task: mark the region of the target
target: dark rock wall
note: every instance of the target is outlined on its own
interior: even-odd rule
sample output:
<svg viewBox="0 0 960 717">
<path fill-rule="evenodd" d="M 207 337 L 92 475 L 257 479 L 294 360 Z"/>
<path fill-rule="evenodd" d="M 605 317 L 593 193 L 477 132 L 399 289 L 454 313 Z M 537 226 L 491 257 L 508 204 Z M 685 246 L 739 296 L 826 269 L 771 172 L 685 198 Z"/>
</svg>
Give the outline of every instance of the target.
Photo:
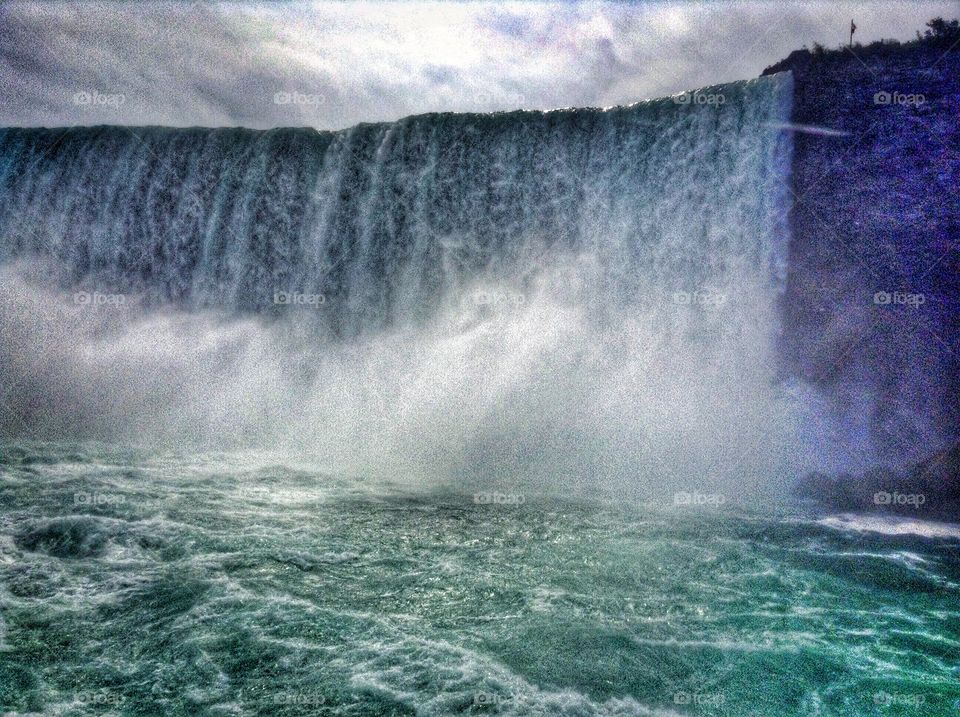
<svg viewBox="0 0 960 717">
<path fill-rule="evenodd" d="M 955 442 L 960 434 L 960 165 L 960 48 L 941 43 L 922 43 L 905 46 L 812 53 L 799 50 L 763 74 L 792 70 L 795 82 L 794 123 L 843 133 L 837 134 L 806 129 L 796 131 L 792 187 L 790 272 L 784 306 L 783 356 L 785 373 L 815 386 L 831 403 L 839 423 L 869 435 L 877 460 L 895 465 L 919 459 Z"/>
</svg>

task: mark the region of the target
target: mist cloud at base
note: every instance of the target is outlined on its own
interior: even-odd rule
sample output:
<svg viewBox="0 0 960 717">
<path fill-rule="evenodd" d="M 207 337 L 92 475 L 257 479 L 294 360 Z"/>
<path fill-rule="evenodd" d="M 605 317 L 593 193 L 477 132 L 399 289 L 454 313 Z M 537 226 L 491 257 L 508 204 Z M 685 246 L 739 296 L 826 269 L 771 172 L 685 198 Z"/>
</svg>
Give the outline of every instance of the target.
<svg viewBox="0 0 960 717">
<path fill-rule="evenodd" d="M 120 305 L 77 304 L 73 294 L 44 289 L 35 266 L 22 263 L 3 269 L 0 302 L 0 371 L 6 391 L 2 432 L 9 436 L 107 441 L 211 449 L 242 447 L 275 448 L 314 460 L 326 470 L 417 483 L 522 485 L 556 491 L 615 490 L 641 494 L 693 486 L 745 497 L 782 479 L 806 459 L 798 454 L 796 408 L 773 379 L 760 335 L 743 335 L 749 324 L 709 345 L 681 328 L 665 340 L 662 314 L 624 313 L 598 324 L 579 302 L 586 287 L 577 283 L 577 272 L 559 268 L 524 295 L 509 285 L 485 285 L 484 293 L 501 299 L 476 303 L 476 286 L 448 302 L 444 313 L 426 326 L 344 342 L 330 341 L 299 320 L 274 321 L 143 307 L 131 296 Z"/>
</svg>

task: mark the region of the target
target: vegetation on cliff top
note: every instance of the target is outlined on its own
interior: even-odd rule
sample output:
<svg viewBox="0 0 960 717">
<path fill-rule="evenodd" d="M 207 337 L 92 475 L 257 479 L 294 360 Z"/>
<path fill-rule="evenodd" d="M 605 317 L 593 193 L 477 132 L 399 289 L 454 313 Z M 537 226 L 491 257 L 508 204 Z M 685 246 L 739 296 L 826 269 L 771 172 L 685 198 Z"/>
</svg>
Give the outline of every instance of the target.
<svg viewBox="0 0 960 717">
<path fill-rule="evenodd" d="M 790 69 L 796 62 L 812 58 L 828 58 L 853 53 L 859 57 L 866 55 L 882 57 L 912 50 L 918 47 L 940 48 L 947 52 L 954 50 L 960 51 L 960 20 L 944 20 L 941 16 L 926 22 L 927 29 L 922 33 L 917 30 L 916 39 L 904 42 L 894 39 L 881 39 L 865 45 L 858 42 L 851 44 L 843 44 L 835 49 L 829 49 L 818 43 L 814 44 L 812 51 L 805 47 L 792 53 L 785 59 L 765 69 L 762 74 L 766 75 Z"/>
</svg>

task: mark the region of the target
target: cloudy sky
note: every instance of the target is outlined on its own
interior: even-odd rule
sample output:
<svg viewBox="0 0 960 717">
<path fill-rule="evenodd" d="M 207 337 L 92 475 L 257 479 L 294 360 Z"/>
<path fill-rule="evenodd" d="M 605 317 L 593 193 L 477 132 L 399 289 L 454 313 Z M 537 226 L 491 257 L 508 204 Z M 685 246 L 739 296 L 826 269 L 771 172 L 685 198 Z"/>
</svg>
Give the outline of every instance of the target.
<svg viewBox="0 0 960 717">
<path fill-rule="evenodd" d="M 63 125 L 109 123 L 177 125 L 312 126 L 325 129 L 431 111 L 485 111 L 522 107 L 607 106 L 753 76 L 794 49 L 817 42 L 833 47 L 845 40 L 851 18 L 858 24 L 857 38 L 865 42 L 884 37 L 908 39 L 932 16 L 960 16 L 959 2 L 636 2 L 632 3 L 356 2 L 24 2 L 0 0 L 0 125 Z"/>
</svg>

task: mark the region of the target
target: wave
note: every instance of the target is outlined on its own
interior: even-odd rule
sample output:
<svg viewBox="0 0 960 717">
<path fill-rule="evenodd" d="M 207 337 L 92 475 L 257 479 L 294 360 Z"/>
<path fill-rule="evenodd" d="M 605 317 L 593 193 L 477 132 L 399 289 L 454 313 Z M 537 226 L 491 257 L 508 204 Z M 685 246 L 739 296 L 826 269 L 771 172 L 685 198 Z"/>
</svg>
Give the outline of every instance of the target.
<svg viewBox="0 0 960 717">
<path fill-rule="evenodd" d="M 820 524 L 835 529 L 847 531 L 869 532 L 892 536 L 913 535 L 925 538 L 960 538 L 960 524 L 914 519 L 906 517 L 847 514 L 840 514 L 833 516 L 829 516 L 816 521 Z"/>
</svg>

